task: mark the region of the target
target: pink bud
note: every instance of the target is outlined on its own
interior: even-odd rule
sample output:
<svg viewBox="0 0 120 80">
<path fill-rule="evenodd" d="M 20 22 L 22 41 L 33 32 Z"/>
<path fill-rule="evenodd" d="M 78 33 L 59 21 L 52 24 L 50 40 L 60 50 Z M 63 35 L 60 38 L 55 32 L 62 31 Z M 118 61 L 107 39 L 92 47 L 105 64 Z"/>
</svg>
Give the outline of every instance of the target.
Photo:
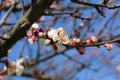
<svg viewBox="0 0 120 80">
<path fill-rule="evenodd" d="M 0 80 L 3 80 L 3 78 L 1 74 L 0 76 Z"/>
<path fill-rule="evenodd" d="M 33 43 L 35 40 L 35 36 L 34 35 L 30 37 L 29 36 L 28 42 L 32 44 L 33 44 Z"/>
<path fill-rule="evenodd" d="M 111 50 L 113 47 L 111 44 L 107 43 L 103 45 L 105 46 L 107 50 Z"/>
<path fill-rule="evenodd" d="M 76 43 L 76 38 L 73 38 L 70 42 L 71 45 L 75 45 Z"/>
<path fill-rule="evenodd" d="M 34 35 L 30 37 L 33 41 L 35 40 L 35 36 Z"/>
<path fill-rule="evenodd" d="M 92 44 L 97 42 L 97 38 L 93 36 L 90 36 L 88 39 L 91 45 Z"/>
<path fill-rule="evenodd" d="M 91 42 L 88 38 L 88 40 L 86 40 L 86 44 L 91 44 Z"/>
<path fill-rule="evenodd" d="M 55 9 L 55 5 L 51 4 L 53 5 L 50 5 L 51 10 L 52 9 Z"/>
<path fill-rule="evenodd" d="M 84 27 L 86 25 L 84 23 L 80 23 L 79 25 L 80 27 Z"/>
</svg>

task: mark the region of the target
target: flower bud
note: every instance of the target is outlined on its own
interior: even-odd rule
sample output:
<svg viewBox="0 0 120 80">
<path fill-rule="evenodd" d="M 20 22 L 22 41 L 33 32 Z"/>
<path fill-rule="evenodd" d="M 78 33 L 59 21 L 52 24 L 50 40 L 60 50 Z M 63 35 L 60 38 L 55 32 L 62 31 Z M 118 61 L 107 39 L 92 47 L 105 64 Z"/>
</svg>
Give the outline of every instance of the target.
<svg viewBox="0 0 120 80">
<path fill-rule="evenodd" d="M 85 53 L 85 49 L 83 48 L 76 48 L 79 53 L 79 54 L 84 55 Z"/>
<path fill-rule="evenodd" d="M 35 36 L 34 35 L 30 37 L 29 37 L 28 41 L 30 44 L 34 44 L 33 43 L 35 40 Z"/>
<path fill-rule="evenodd" d="M 52 9 L 55 9 L 55 5 L 51 4 L 53 5 L 50 5 L 51 10 Z"/>
<path fill-rule="evenodd" d="M 86 25 L 84 23 L 80 23 L 79 25 L 80 27 L 84 27 Z"/>
<path fill-rule="evenodd" d="M 92 44 L 93 44 L 97 42 L 97 38 L 93 36 L 91 36 L 87 39 L 89 40 L 86 40 L 86 44 L 89 44 L 87 45 Z"/>
<path fill-rule="evenodd" d="M 86 44 L 89 44 L 87 45 L 91 44 L 90 40 L 88 40 L 90 39 L 86 40 Z"/>
<path fill-rule="evenodd" d="M 34 23 L 34 25 L 33 23 L 31 27 L 34 29 L 38 29 L 39 27 L 40 26 L 36 23 Z"/>
<path fill-rule="evenodd" d="M 76 39 L 76 43 L 80 43 L 82 41 L 80 39 Z"/>
<path fill-rule="evenodd" d="M 3 80 L 3 76 L 1 74 L 0 76 L 0 80 Z"/>
<path fill-rule="evenodd" d="M 71 45 L 75 45 L 76 43 L 76 38 L 73 38 L 70 42 Z"/>
<path fill-rule="evenodd" d="M 111 44 L 107 43 L 103 45 L 105 46 L 107 50 L 111 50 L 113 47 Z"/>
<path fill-rule="evenodd" d="M 93 36 L 90 36 L 89 39 L 91 43 L 96 43 L 97 42 L 97 38 Z"/>
<path fill-rule="evenodd" d="M 43 32 L 39 32 L 38 35 L 40 38 L 43 37 Z"/>
<path fill-rule="evenodd" d="M 52 40 L 47 39 L 43 42 L 47 45 L 50 45 L 51 41 Z"/>
<path fill-rule="evenodd" d="M 34 35 L 30 37 L 33 41 L 35 40 L 35 36 Z"/>
</svg>

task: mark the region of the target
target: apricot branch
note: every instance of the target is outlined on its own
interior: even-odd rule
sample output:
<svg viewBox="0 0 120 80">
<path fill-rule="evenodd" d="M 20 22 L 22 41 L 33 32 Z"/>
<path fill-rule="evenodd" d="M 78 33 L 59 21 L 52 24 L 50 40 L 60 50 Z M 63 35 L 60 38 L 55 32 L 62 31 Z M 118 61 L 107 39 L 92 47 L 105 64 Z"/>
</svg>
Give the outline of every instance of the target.
<svg viewBox="0 0 120 80">
<path fill-rule="evenodd" d="M 120 7 L 120 5 L 108 6 L 104 4 L 97 4 L 85 2 L 77 0 L 70 0 L 75 3 L 80 4 L 87 6 L 96 7 L 104 7 L 109 9 L 113 9 L 118 8 Z"/>
<path fill-rule="evenodd" d="M 119 5 L 109 6 L 106 5 L 108 4 L 103 4 L 106 3 L 109 1 L 109 0 L 105 2 L 105 0 L 104 3 L 102 4 L 96 4 L 82 1 L 76 0 L 70 0 L 73 2 L 78 4 L 82 4 L 82 5 L 94 7 L 98 12 L 100 14 L 104 17 L 105 17 L 104 12 L 101 10 L 99 9 L 102 7 L 110 9 L 115 9 L 120 7 L 120 3 Z"/>
<path fill-rule="evenodd" d="M 86 20 L 91 20 L 91 17 L 81 17 L 83 16 L 79 15 L 78 10 L 74 10 L 76 11 L 66 12 L 52 12 L 48 13 L 50 12 L 45 12 L 44 15 L 48 15 L 51 16 L 55 15 L 68 14 L 72 16 L 72 17 L 79 18 L 83 20 L 85 19 Z"/>
<path fill-rule="evenodd" d="M 36 23 L 34 23 L 30 28 L 30 29 L 27 33 L 28 40 L 32 45 L 38 36 L 39 39 L 43 38 L 45 39 L 44 42 L 46 45 L 52 45 L 52 46 L 55 51 L 59 51 L 61 45 L 63 45 L 67 47 L 75 47 L 80 54 L 83 55 L 85 52 L 85 48 L 88 47 L 98 47 L 102 45 L 103 45 L 105 46 L 107 50 L 110 50 L 114 47 L 110 44 L 112 43 L 116 43 L 115 42 L 119 43 L 120 42 L 120 38 L 112 40 L 100 42 L 98 42 L 97 38 L 93 36 L 91 36 L 86 40 L 81 41 L 79 38 L 74 38 L 70 39 L 70 38 L 67 33 L 66 33 L 62 27 L 61 27 L 57 29 L 51 29 L 46 32 L 46 33 L 41 29 L 39 29 L 39 25 Z"/>
</svg>

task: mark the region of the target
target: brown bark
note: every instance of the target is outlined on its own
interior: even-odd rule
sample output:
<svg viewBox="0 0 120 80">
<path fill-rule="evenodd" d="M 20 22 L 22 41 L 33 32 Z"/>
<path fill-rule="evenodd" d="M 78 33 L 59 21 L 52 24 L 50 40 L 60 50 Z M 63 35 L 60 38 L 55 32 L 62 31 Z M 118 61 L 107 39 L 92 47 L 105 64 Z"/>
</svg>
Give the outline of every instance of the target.
<svg viewBox="0 0 120 80">
<path fill-rule="evenodd" d="M 52 3 L 54 0 L 36 0 L 31 6 L 25 15 L 18 20 L 18 21 L 11 32 L 6 36 L 3 37 L 7 39 L 5 40 L 1 39 L 1 47 L 2 47 L 0 51 L 0 58 L 1 58 L 7 55 L 7 51 L 19 40 L 23 38 L 26 34 L 26 31 L 30 28 L 31 24 L 32 24 L 41 17 L 46 9 L 49 8 L 49 7 Z"/>
</svg>

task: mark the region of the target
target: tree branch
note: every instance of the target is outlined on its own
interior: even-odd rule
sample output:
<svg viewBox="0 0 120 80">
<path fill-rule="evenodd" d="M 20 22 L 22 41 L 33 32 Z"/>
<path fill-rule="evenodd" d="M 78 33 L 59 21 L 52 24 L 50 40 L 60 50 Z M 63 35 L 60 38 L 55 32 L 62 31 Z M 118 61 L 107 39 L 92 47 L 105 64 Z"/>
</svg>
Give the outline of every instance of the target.
<svg viewBox="0 0 120 80">
<path fill-rule="evenodd" d="M 110 0 L 105 1 L 107 0 L 104 0 L 103 4 L 96 4 L 82 1 L 76 0 L 70 0 L 73 2 L 78 4 L 82 4 L 82 5 L 94 7 L 98 12 L 100 14 L 104 17 L 105 17 L 104 12 L 98 8 L 102 7 L 106 8 L 111 9 L 119 8 L 120 7 L 120 3 L 119 5 L 109 6 L 107 6 L 106 3 Z"/>
<path fill-rule="evenodd" d="M 46 9 L 51 5 L 54 0 L 35 0 L 37 1 L 33 4 L 32 5 L 25 15 L 18 20 L 20 21 L 18 21 L 13 29 L 10 33 L 11 34 L 6 35 L 5 38 L 9 39 L 7 40 L 1 40 L 1 44 L 3 48 L 2 49 L 1 51 L 0 49 L 0 58 L 1 58 L 7 55 L 7 51 L 19 40 L 23 38 L 26 34 L 26 32 L 34 22 L 40 18 L 43 14 L 45 10 Z"/>
<path fill-rule="evenodd" d="M 116 39 L 106 41 L 100 42 L 93 44 L 83 44 L 86 42 L 83 41 L 81 45 L 81 43 L 76 45 L 71 46 L 71 45 L 68 44 L 67 46 L 76 47 L 96 47 L 94 46 L 98 47 L 105 44 L 112 43 L 120 43 L 120 38 Z"/>
<path fill-rule="evenodd" d="M 77 0 L 71 0 L 72 2 L 84 5 L 88 6 L 97 7 L 104 7 L 109 9 L 113 9 L 118 8 L 120 7 L 120 5 L 108 6 L 104 4 L 96 4 L 85 2 Z"/>
</svg>

